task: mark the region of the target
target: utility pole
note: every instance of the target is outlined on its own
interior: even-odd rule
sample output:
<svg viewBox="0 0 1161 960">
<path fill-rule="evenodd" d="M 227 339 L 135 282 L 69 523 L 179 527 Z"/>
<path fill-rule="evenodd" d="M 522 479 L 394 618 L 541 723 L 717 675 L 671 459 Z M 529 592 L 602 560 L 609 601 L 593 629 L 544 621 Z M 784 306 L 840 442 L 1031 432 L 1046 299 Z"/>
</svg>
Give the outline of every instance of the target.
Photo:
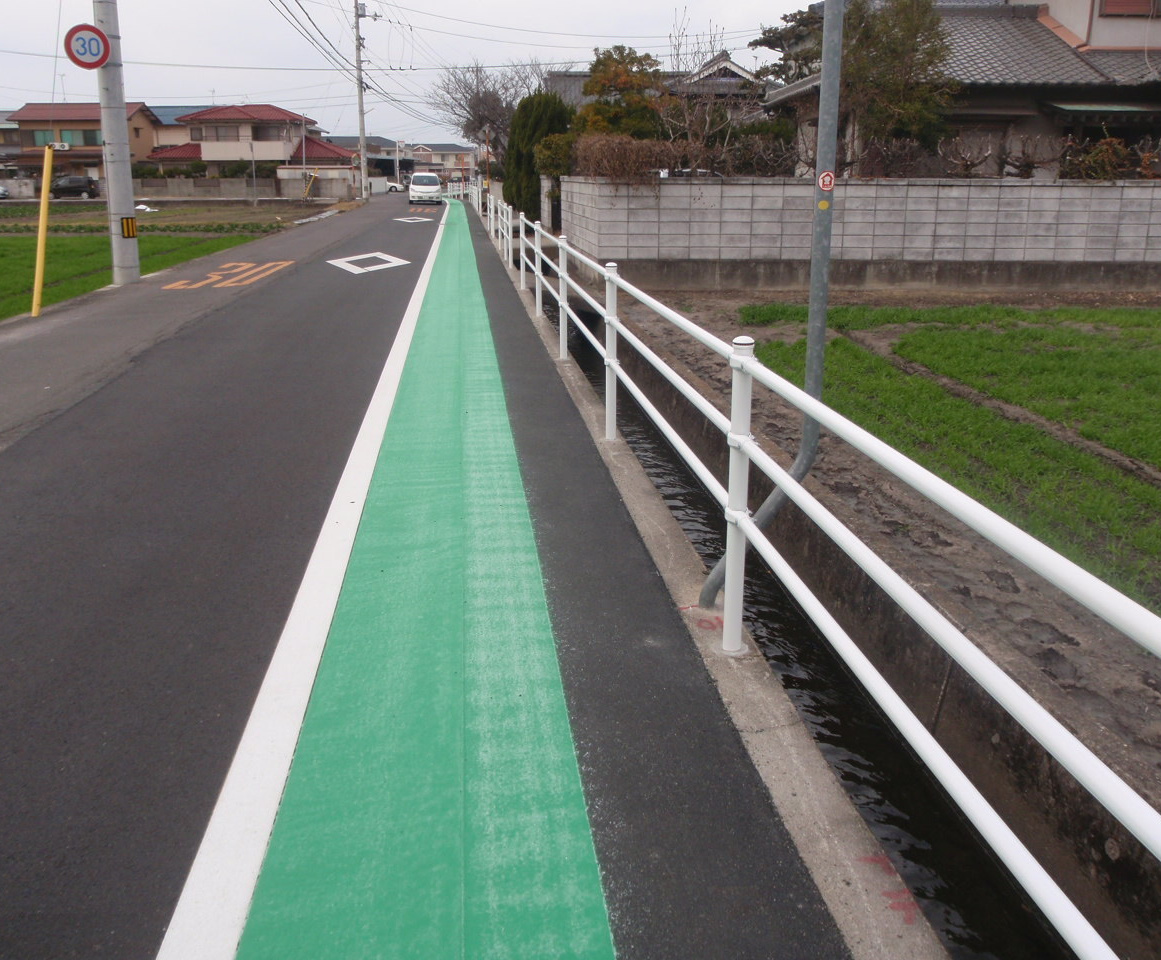
<svg viewBox="0 0 1161 960">
<path fill-rule="evenodd" d="M 110 53 L 108 61 L 98 69 L 99 96 L 106 179 L 108 221 L 112 247 L 113 283 L 120 286 L 140 280 L 140 263 L 138 247 L 127 117 L 124 94 L 122 53 L 116 0 L 93 0 L 94 24 L 108 37 Z"/>
<path fill-rule="evenodd" d="M 359 199 L 365 201 L 369 198 L 368 181 L 368 170 L 366 152 L 366 140 L 363 73 L 362 67 L 363 61 L 362 51 L 363 47 L 360 20 L 368 16 L 364 2 L 355 1 L 355 57 L 359 127 L 360 179 Z"/>
</svg>

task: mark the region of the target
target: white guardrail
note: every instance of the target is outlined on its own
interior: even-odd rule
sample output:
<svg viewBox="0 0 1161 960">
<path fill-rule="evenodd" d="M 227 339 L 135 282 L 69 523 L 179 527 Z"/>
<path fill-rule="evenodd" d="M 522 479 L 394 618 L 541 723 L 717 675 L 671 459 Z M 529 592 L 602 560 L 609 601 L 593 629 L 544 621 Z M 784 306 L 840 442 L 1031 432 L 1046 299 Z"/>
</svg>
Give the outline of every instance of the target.
<svg viewBox="0 0 1161 960">
<path fill-rule="evenodd" d="M 509 270 L 518 244 L 520 290 L 526 290 L 528 271 L 534 276 L 536 312 L 542 316 L 545 292 L 555 300 L 560 312 L 559 357 L 566 360 L 570 322 L 605 359 L 606 439 L 615 439 L 618 382 L 624 386 L 724 510 L 727 527 L 726 572 L 723 596 L 723 652 L 733 655 L 742 651 L 742 599 L 747 541 L 760 554 L 1068 944 L 1082 960 L 1116 960 L 1110 948 L 798 576 L 751 519 L 747 505 L 748 474 L 751 463 L 764 472 L 807 515 L 1159 860 L 1161 856 L 1161 814 L 1117 775 L 761 449 L 750 433 L 751 395 L 754 381 L 780 396 L 1049 581 L 1155 655 L 1161 656 L 1161 619 L 769 370 L 753 357 L 754 340 L 742 336 L 727 344 L 622 279 L 615 264 L 599 265 L 520 215 L 516 224 L 512 208 L 477 190 L 472 199 Z M 716 353 L 732 367 L 731 417 L 725 417 L 626 327 L 617 316 L 617 291 L 623 291 Z M 637 351 L 727 438 L 730 448 L 729 478 L 724 487 L 619 365 L 618 350 L 622 341 Z M 605 343 L 600 343 L 568 304 L 570 293 L 587 303 L 605 321 Z M 568 271 L 574 260 L 605 280 L 605 302 L 598 302 Z M 543 254 L 545 237 L 557 247 L 556 263 Z"/>
</svg>

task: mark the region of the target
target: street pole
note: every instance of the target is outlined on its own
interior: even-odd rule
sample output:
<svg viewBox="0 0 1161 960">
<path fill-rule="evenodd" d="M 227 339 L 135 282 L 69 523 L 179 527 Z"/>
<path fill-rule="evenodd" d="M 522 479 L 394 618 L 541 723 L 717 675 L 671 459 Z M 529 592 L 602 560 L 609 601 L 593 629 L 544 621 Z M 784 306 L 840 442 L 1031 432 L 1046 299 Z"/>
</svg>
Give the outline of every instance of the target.
<svg viewBox="0 0 1161 960">
<path fill-rule="evenodd" d="M 360 181 L 359 192 L 359 200 L 366 200 L 368 196 L 368 171 L 366 155 L 366 141 L 363 74 L 362 67 L 363 59 L 362 55 L 363 43 L 361 32 L 360 20 L 367 16 L 365 4 L 356 0 L 355 5 L 355 57 L 359 127 Z"/>
<path fill-rule="evenodd" d="M 111 241 L 114 285 L 133 283 L 140 279 L 140 268 L 126 108 L 124 93 L 122 52 L 116 0 L 93 0 L 94 25 L 106 34 L 109 40 L 110 55 L 108 61 L 98 69 L 99 95 L 106 181 L 108 221 Z"/>
<path fill-rule="evenodd" d="M 811 398 L 821 399 L 826 340 L 833 211 L 833 193 L 836 181 L 837 144 L 843 25 L 845 0 L 825 0 L 821 63 L 819 118 L 817 127 L 815 184 L 805 378 L 804 389 Z M 804 414 L 800 447 L 789 472 L 794 481 L 802 481 L 812 468 L 819 448 L 820 426 L 814 418 Z M 704 608 L 713 607 L 725 581 L 726 559 L 723 555 L 710 571 L 699 595 L 699 605 Z M 776 488 L 753 514 L 753 521 L 760 529 L 767 529 L 788 499 L 783 488 Z"/>
</svg>

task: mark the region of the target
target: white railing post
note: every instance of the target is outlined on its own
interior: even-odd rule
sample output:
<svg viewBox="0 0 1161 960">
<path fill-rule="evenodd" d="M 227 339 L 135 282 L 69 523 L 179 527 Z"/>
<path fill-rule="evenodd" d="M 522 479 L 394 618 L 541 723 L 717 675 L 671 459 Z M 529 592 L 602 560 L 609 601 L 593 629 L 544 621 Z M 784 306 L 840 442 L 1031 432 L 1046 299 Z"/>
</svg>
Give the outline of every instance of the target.
<svg viewBox="0 0 1161 960">
<path fill-rule="evenodd" d="M 542 232 L 541 221 L 536 221 L 534 225 L 534 257 L 535 295 L 536 317 L 544 317 L 543 304 Z"/>
<path fill-rule="evenodd" d="M 526 239 L 526 227 L 527 221 L 522 210 L 519 219 L 519 242 L 518 246 L 519 254 L 518 260 L 519 264 L 520 286 L 521 291 L 527 291 L 525 255 Z"/>
<path fill-rule="evenodd" d="M 755 341 L 746 335 L 734 338 L 730 364 L 733 369 L 731 399 L 731 424 L 728 439 L 730 450 L 727 505 L 725 515 L 727 521 L 726 538 L 726 569 L 723 600 L 723 627 L 722 652 L 734 656 L 743 652 L 742 633 L 743 594 L 747 540 L 737 520 L 747 515 L 749 458 L 741 448 L 742 441 L 750 440 L 752 377 L 743 367 L 745 360 L 753 357 Z"/>
<path fill-rule="evenodd" d="M 495 234 L 495 203 L 494 198 L 490 192 L 487 194 L 488 222 L 488 231 L 489 239 L 494 242 Z"/>
<path fill-rule="evenodd" d="M 504 237 L 505 243 L 505 264 L 506 268 L 510 269 L 512 265 L 513 233 L 513 218 L 515 211 L 513 207 L 509 205 L 506 212 Z"/>
<path fill-rule="evenodd" d="M 619 363 L 618 356 L 618 336 L 614 323 L 617 319 L 617 287 L 614 280 L 618 273 L 618 265 L 614 262 L 608 262 L 606 266 L 605 305 L 605 440 L 616 440 L 617 422 L 618 385 L 617 368 Z"/>
<path fill-rule="evenodd" d="M 570 320 L 568 313 L 568 285 L 567 276 L 568 264 L 567 239 L 562 234 L 558 241 L 559 309 L 559 322 L 558 326 L 559 334 L 558 355 L 560 360 L 566 360 L 568 356 L 568 337 Z"/>
</svg>

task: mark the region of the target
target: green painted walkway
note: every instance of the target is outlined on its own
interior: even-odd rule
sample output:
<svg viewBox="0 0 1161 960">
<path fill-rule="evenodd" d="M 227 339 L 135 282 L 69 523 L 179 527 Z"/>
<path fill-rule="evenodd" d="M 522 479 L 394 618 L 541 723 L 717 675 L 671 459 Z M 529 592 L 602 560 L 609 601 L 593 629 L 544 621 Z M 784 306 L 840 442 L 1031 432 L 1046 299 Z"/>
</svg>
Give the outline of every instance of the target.
<svg viewBox="0 0 1161 960">
<path fill-rule="evenodd" d="M 285 793 L 238 954 L 242 958 L 442 960 L 446 958 L 603 958 L 614 956 L 533 536 L 464 208 L 452 207 L 382 450 Z"/>
</svg>

